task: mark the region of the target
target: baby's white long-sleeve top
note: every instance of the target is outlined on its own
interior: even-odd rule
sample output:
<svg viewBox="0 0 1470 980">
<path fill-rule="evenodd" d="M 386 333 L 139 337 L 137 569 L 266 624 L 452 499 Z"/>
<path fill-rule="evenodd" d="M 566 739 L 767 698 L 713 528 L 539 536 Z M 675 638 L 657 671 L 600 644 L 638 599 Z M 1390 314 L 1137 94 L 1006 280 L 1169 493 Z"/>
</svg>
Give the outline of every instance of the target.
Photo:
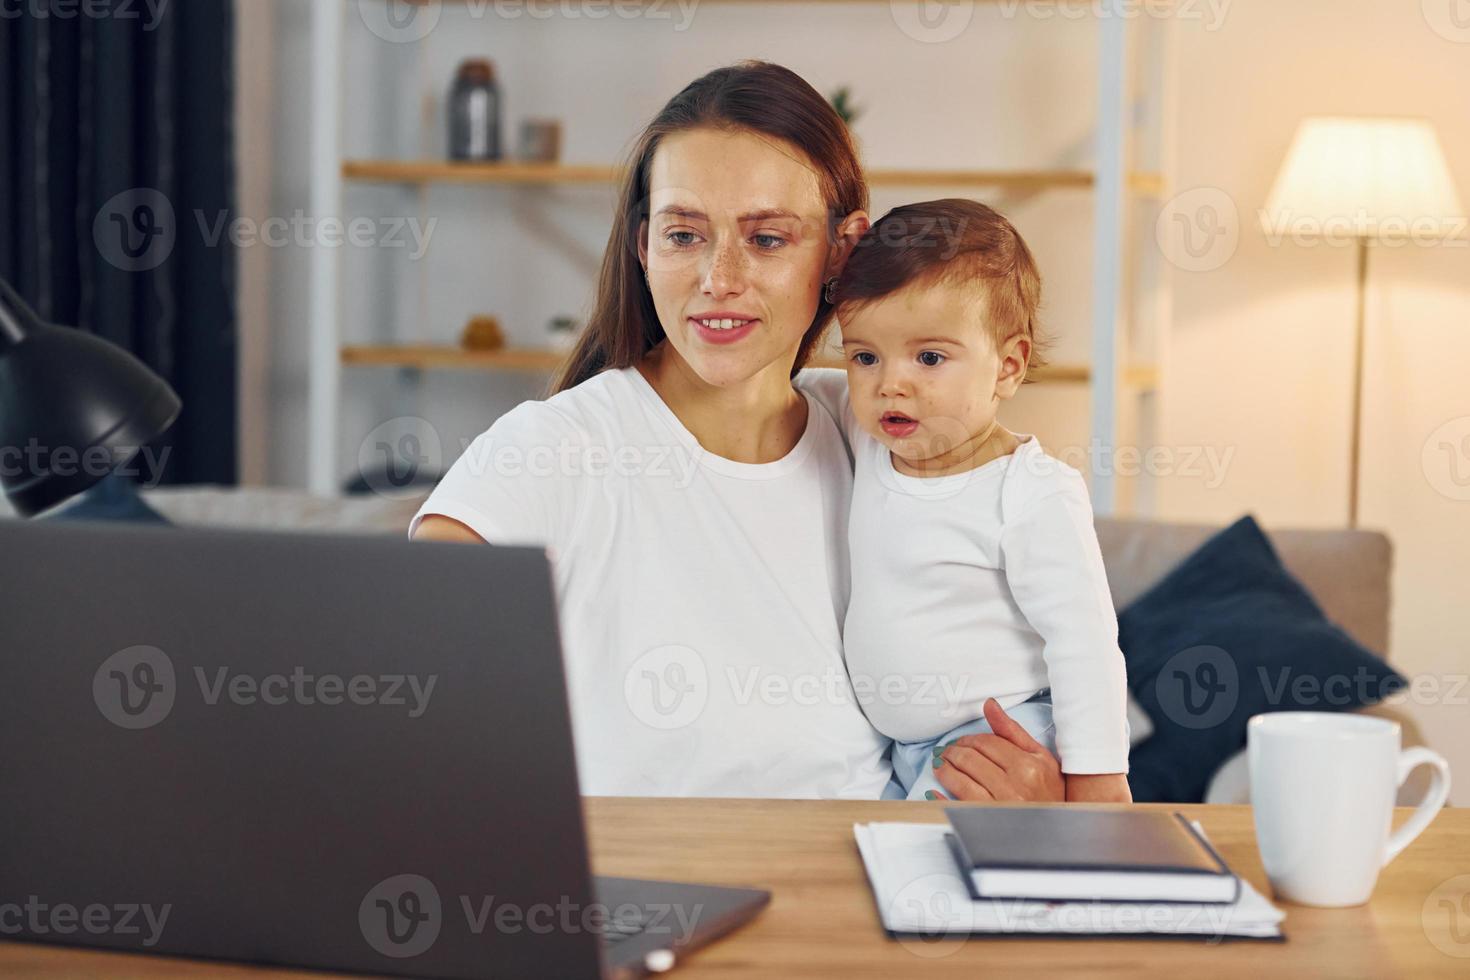
<svg viewBox="0 0 1470 980">
<path fill-rule="evenodd" d="M 916 478 L 897 472 L 885 447 L 847 418 L 856 471 L 850 518 L 851 599 L 845 621 L 844 647 L 855 690 L 872 724 L 888 736 L 904 742 L 929 740 L 982 715 L 987 696 L 1008 709 L 1050 686 L 1061 770 L 1073 774 L 1122 773 L 1128 770 L 1125 664 L 1117 641 L 1118 629 L 1084 480 L 1076 470 L 1044 453 L 1035 437 L 1027 437 L 1013 454 L 950 477 Z"/>
</svg>

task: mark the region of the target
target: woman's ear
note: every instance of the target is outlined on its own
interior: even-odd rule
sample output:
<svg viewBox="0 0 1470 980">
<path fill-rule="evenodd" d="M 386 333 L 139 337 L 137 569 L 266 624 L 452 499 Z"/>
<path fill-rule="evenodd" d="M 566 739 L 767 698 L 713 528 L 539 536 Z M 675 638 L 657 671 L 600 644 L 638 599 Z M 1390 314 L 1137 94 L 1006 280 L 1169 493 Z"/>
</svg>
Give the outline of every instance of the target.
<svg viewBox="0 0 1470 980">
<path fill-rule="evenodd" d="M 996 388 L 997 397 L 1007 399 L 1015 395 L 1024 381 L 1029 365 L 1032 343 L 1023 333 L 1017 333 L 1003 343 L 999 352 L 999 365 Z"/>
<path fill-rule="evenodd" d="M 840 275 L 859 239 L 867 232 L 871 224 L 867 211 L 857 210 L 847 215 L 836 228 L 834 245 L 822 279 Z"/>
<path fill-rule="evenodd" d="M 646 276 L 648 269 L 647 238 L 649 222 L 645 219 L 640 222 L 636 235 L 637 251 L 639 261 Z"/>
</svg>

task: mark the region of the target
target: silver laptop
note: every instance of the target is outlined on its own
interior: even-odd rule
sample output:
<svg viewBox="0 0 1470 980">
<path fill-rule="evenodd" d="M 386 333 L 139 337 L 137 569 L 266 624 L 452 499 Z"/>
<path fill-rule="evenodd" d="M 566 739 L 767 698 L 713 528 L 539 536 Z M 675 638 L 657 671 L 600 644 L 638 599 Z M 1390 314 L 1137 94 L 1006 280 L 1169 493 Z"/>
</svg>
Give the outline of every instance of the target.
<svg viewBox="0 0 1470 980">
<path fill-rule="evenodd" d="M 770 900 L 765 891 L 590 876 L 549 567 L 539 550 L 414 543 L 385 539 L 0 521 L 0 820 L 0 938 L 413 977 L 621 977 L 666 968 L 680 955 L 748 921 Z"/>
</svg>

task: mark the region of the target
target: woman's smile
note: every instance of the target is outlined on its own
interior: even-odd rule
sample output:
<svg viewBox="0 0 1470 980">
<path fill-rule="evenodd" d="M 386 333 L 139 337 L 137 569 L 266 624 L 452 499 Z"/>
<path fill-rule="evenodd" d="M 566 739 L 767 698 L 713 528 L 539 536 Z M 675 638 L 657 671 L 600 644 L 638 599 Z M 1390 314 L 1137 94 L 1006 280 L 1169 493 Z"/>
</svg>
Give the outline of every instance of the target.
<svg viewBox="0 0 1470 980">
<path fill-rule="evenodd" d="M 749 336 L 760 322 L 759 318 L 751 317 L 730 311 L 713 311 L 708 313 L 689 317 L 688 320 L 692 325 L 698 337 L 706 343 L 721 345 L 733 344 Z"/>
</svg>

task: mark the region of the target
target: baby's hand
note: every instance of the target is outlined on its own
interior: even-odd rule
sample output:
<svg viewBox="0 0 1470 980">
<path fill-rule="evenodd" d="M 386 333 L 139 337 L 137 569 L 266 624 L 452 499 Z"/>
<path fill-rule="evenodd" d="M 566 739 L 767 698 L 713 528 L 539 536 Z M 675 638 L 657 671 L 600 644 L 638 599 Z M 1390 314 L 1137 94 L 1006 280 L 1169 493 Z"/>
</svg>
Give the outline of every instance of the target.
<svg viewBox="0 0 1470 980">
<path fill-rule="evenodd" d="M 1065 774 L 1065 798 L 1067 802 L 1091 802 L 1132 803 L 1132 798 L 1126 775 L 1121 773 L 1114 774 Z"/>
</svg>

